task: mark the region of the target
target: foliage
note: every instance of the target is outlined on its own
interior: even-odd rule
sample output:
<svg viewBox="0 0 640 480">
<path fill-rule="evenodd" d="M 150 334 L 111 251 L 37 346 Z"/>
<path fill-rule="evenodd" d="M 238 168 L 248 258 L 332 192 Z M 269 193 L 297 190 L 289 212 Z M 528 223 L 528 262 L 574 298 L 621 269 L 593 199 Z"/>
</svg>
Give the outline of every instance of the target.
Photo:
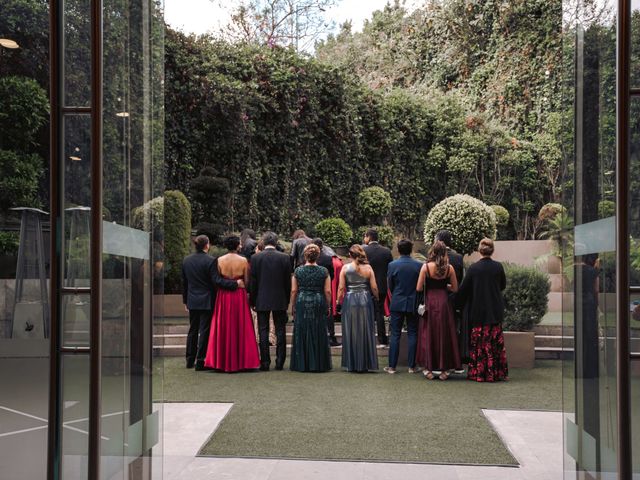
<svg viewBox="0 0 640 480">
<path fill-rule="evenodd" d="M 0 231 L 0 254 L 5 255 L 9 255 L 13 256 L 17 255 L 18 250 L 19 246 L 19 234 L 16 232 L 4 231 Z"/>
<path fill-rule="evenodd" d="M 149 232 L 155 229 L 156 236 L 164 231 L 164 197 L 157 197 L 150 200 L 143 205 L 133 209 L 131 223 L 133 227 L 144 231 Z"/>
<path fill-rule="evenodd" d="M 608 200 L 601 200 L 598 204 L 598 214 L 599 218 L 606 218 L 615 215 L 616 209 L 616 205 L 614 201 Z"/>
<path fill-rule="evenodd" d="M 499 227 L 503 227 L 507 225 L 509 221 L 509 212 L 503 207 L 499 205 L 493 205 L 491 206 L 496 216 L 496 225 Z"/>
<path fill-rule="evenodd" d="M 543 205 L 538 214 L 538 220 L 543 223 L 551 220 L 561 213 L 566 212 L 565 207 L 558 203 L 548 203 Z"/>
<path fill-rule="evenodd" d="M 165 293 L 180 293 L 182 281 L 181 276 L 181 267 L 184 257 L 188 255 L 191 250 L 191 207 L 187 199 L 181 191 L 167 191 L 164 195 L 164 214 L 165 218 L 164 229 L 165 277 Z"/>
<path fill-rule="evenodd" d="M 377 186 L 374 186 L 363 189 L 358 195 L 358 207 L 361 215 L 368 221 L 378 221 L 388 215 L 391 211 L 393 205 L 390 194 L 382 188 Z"/>
<path fill-rule="evenodd" d="M 39 182 L 43 172 L 42 159 L 36 154 L 27 154 L 9 150 L 0 150 L 0 212 L 6 212 L 11 208 L 20 206 L 35 207 L 40 207 L 40 202 L 38 196 L 38 192 Z"/>
<path fill-rule="evenodd" d="M 507 279 L 507 285 L 504 292 L 505 308 L 505 314 L 503 328 L 508 331 L 531 331 L 542 319 L 548 310 L 548 295 L 550 291 L 550 283 L 548 275 L 534 268 L 505 263 L 504 266 Z"/>
<path fill-rule="evenodd" d="M 441 230 L 450 230 L 452 237 L 452 248 L 462 254 L 469 254 L 476 250 L 481 240 L 486 237 L 495 238 L 496 234 L 496 216 L 493 210 L 483 202 L 468 195 L 459 194 L 447 198 L 436 205 L 429 213 L 424 228 L 424 238 L 426 243 L 432 243 L 436 233 Z"/>
<path fill-rule="evenodd" d="M 209 239 L 210 243 L 215 246 L 221 246 L 225 232 L 225 228 L 224 225 L 205 222 L 199 223 L 196 227 L 196 235 L 206 235 Z"/>
<path fill-rule="evenodd" d="M 563 209 L 561 212 L 550 218 L 545 222 L 539 235 L 540 238 L 551 240 L 554 244 L 554 249 L 553 254 L 557 256 L 561 256 L 563 251 L 573 247 L 573 226 L 574 226 L 572 217 L 567 214 Z"/>
<path fill-rule="evenodd" d="M 358 228 L 356 232 L 355 238 L 353 239 L 354 243 L 361 243 L 367 230 L 371 229 L 375 229 L 378 233 L 379 243 L 389 248 L 393 248 L 395 239 L 395 234 L 392 227 L 388 226 L 382 226 L 375 225 L 371 226 L 363 226 Z"/>
<path fill-rule="evenodd" d="M 328 218 L 319 222 L 315 227 L 316 235 L 322 239 L 327 245 L 334 247 L 348 245 L 351 241 L 353 237 L 353 232 L 347 223 L 342 218 Z"/>
</svg>

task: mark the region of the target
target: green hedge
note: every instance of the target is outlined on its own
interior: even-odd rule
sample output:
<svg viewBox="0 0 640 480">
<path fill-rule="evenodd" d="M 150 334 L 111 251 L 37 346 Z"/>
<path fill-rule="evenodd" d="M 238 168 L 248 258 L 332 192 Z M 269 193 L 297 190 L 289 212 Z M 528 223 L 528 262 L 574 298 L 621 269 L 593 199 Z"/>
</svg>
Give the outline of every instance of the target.
<svg viewBox="0 0 640 480">
<path fill-rule="evenodd" d="M 345 246 L 349 245 L 353 236 L 353 232 L 347 223 L 342 218 L 330 218 L 320 221 L 315 227 L 316 235 L 322 239 L 324 243 L 332 247 Z"/>
<path fill-rule="evenodd" d="M 548 295 L 550 291 L 550 283 L 548 275 L 534 268 L 505 263 L 503 263 L 507 279 L 507 285 L 504 292 L 505 308 L 504 329 L 510 331 L 529 331 L 542 320 L 548 309 Z"/>
<path fill-rule="evenodd" d="M 191 249 L 191 207 L 189 202 L 183 193 L 179 191 L 167 191 L 164 195 L 164 219 L 165 277 L 165 293 L 181 293 L 182 284 L 181 275 L 181 267 L 184 257 L 190 253 Z"/>
</svg>

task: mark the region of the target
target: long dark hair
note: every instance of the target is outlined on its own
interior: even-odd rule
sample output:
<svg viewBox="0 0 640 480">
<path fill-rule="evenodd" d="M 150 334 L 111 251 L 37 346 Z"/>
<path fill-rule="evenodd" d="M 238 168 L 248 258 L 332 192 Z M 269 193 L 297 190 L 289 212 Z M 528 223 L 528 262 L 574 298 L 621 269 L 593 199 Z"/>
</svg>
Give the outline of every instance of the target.
<svg viewBox="0 0 640 480">
<path fill-rule="evenodd" d="M 436 272 L 437 276 L 443 277 L 447 274 L 449 263 L 448 257 L 447 248 L 444 242 L 440 241 L 435 241 L 431 247 L 428 253 L 428 262 L 434 262 L 436 266 Z"/>
</svg>

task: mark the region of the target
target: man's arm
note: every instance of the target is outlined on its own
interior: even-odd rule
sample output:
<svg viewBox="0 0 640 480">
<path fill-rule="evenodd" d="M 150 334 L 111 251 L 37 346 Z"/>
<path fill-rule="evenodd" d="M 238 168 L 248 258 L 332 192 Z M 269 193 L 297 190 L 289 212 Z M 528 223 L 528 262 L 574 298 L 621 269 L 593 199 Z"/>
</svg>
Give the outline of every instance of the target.
<svg viewBox="0 0 640 480">
<path fill-rule="evenodd" d="M 229 290 L 236 290 L 238 287 L 238 282 L 235 280 L 231 280 L 223 278 L 219 273 L 218 268 L 218 262 L 216 258 L 211 264 L 210 269 L 210 276 L 212 279 L 213 283 L 217 288 L 221 288 Z"/>
<path fill-rule="evenodd" d="M 188 293 L 188 280 L 185 271 L 184 263 L 183 261 L 182 268 L 182 277 L 183 283 L 182 281 L 183 289 L 182 293 L 183 299 L 183 303 L 186 307 L 187 303 Z"/>
<path fill-rule="evenodd" d="M 250 305 L 255 308 L 258 292 L 258 283 L 257 279 L 258 263 L 259 260 L 257 256 L 253 256 L 250 263 L 250 278 L 249 293 Z"/>
</svg>

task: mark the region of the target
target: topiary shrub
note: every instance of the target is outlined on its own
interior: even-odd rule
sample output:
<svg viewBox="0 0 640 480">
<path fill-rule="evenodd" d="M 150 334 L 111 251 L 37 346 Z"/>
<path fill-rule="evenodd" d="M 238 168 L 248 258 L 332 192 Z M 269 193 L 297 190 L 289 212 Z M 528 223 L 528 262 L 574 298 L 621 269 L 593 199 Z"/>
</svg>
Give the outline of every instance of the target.
<svg viewBox="0 0 640 480">
<path fill-rule="evenodd" d="M 553 219 L 560 213 L 565 213 L 566 211 L 565 207 L 558 203 L 547 203 L 541 208 L 538 214 L 538 220 L 541 222 L 546 222 Z"/>
<path fill-rule="evenodd" d="M 389 248 L 393 248 L 395 238 L 395 234 L 392 227 L 388 226 L 362 226 L 357 229 L 355 238 L 354 239 L 354 243 L 361 243 L 367 230 L 372 229 L 377 230 L 379 239 L 379 243 Z"/>
<path fill-rule="evenodd" d="M 548 309 L 548 295 L 550 291 L 550 283 L 548 275 L 534 268 L 504 263 L 507 283 L 504 293 L 505 309 L 503 328 L 508 331 L 530 331 L 542 320 Z"/>
<path fill-rule="evenodd" d="M 393 205 L 392 202 L 391 195 L 381 187 L 375 186 L 366 188 L 359 193 L 358 198 L 358 206 L 360 214 L 368 221 L 373 222 L 377 222 L 388 215 L 391 211 Z"/>
<path fill-rule="evenodd" d="M 493 205 L 491 206 L 496 216 L 496 223 L 497 227 L 503 227 L 507 225 L 509 221 L 510 216 L 508 210 L 502 206 L 498 205 Z"/>
<path fill-rule="evenodd" d="M 429 212 L 424 229 L 424 239 L 427 244 L 432 243 L 436 233 L 441 230 L 445 229 L 450 231 L 452 236 L 452 248 L 462 254 L 469 254 L 476 250 L 480 241 L 484 237 L 496 238 L 496 216 L 493 210 L 483 202 L 473 197 L 463 194 L 459 194 L 446 198 L 439 203 Z"/>
<path fill-rule="evenodd" d="M 319 222 L 315 227 L 316 235 L 322 239 L 324 243 L 330 246 L 335 247 L 348 245 L 351 241 L 353 236 L 353 232 L 347 223 L 340 218 L 328 218 Z"/>
<path fill-rule="evenodd" d="M 608 200 L 601 200 L 598 204 L 598 213 L 600 218 L 606 218 L 615 215 L 616 209 L 616 205 L 614 201 Z"/>
<path fill-rule="evenodd" d="M 182 260 L 191 252 L 191 207 L 189 202 L 183 193 L 179 191 L 167 191 L 164 195 L 164 242 L 165 264 L 165 293 L 180 293 L 182 285 L 181 270 Z"/>
<path fill-rule="evenodd" d="M 201 222 L 196 227 L 196 235 L 206 235 L 209 239 L 211 245 L 220 246 L 222 245 L 222 243 L 225 231 L 225 227 L 221 224 L 215 223 Z"/>
<path fill-rule="evenodd" d="M 154 230 L 154 232 L 164 232 L 164 197 L 156 197 L 139 207 L 133 209 L 132 214 L 132 227 L 143 230 L 148 232 Z M 103 218 L 105 215 L 103 212 Z"/>
</svg>

